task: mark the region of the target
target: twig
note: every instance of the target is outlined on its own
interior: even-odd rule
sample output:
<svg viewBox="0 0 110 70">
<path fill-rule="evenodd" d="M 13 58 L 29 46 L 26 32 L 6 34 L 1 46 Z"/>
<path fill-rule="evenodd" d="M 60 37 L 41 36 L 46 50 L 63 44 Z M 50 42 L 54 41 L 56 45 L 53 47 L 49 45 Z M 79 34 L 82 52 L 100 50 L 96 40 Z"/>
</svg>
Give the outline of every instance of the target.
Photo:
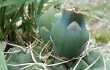
<svg viewBox="0 0 110 70">
<path fill-rule="evenodd" d="M 26 13 L 27 10 L 24 6 L 24 10 L 23 8 L 25 16 L 29 19 L 30 19 L 30 18 L 27 12 Z"/>
<path fill-rule="evenodd" d="M 37 63 L 37 62 L 32 51 L 31 50 L 31 55 L 34 62 Z"/>
<path fill-rule="evenodd" d="M 15 45 L 16 44 L 6 43 L 9 45 L 14 46 L 20 48 L 24 51 L 25 51 L 25 47 L 24 49 L 23 46 Z"/>
<path fill-rule="evenodd" d="M 6 61 L 7 62 L 10 60 L 11 56 L 10 55 Z"/>
<path fill-rule="evenodd" d="M 50 39 L 47 43 L 47 45 L 46 43 L 39 54 L 39 58 L 42 59 L 44 57 L 41 55 L 44 50 L 48 45 L 50 43 Z"/>
<path fill-rule="evenodd" d="M 18 51 L 8 52 L 3 52 L 6 53 L 17 53 L 21 51 L 22 50 L 16 50 Z"/>
<path fill-rule="evenodd" d="M 51 54 L 52 57 L 60 61 L 64 61 L 64 60 L 57 57 Z"/>
<path fill-rule="evenodd" d="M 33 65 L 31 64 L 26 66 L 25 66 L 19 69 L 21 69 L 22 70 L 27 68 Z"/>
<path fill-rule="evenodd" d="M 73 70 L 77 70 L 76 69 L 82 59 L 81 57 L 80 59 L 77 63 L 73 69 Z"/>
<path fill-rule="evenodd" d="M 65 7 L 68 1 L 69 0 L 65 0 L 63 7 Z"/>
<path fill-rule="evenodd" d="M 32 50 L 31 50 L 31 54 L 32 58 L 35 63 L 38 63 L 35 58 L 33 53 Z M 43 64 L 39 64 L 45 69 L 43 70 L 47 70 L 46 66 Z M 31 43 L 29 47 L 31 48 L 29 49 L 32 49 L 32 44 Z"/>
<path fill-rule="evenodd" d="M 91 67 L 99 60 L 100 56 L 95 60 L 95 61 L 86 68 L 83 70 L 87 70 Z"/>
<path fill-rule="evenodd" d="M 11 48 L 7 51 L 8 53 L 11 49 Z M 5 58 L 7 55 L 6 53 Z M 4 51 L 4 53 L 5 53 L 5 52 Z"/>
<path fill-rule="evenodd" d="M 102 56 L 104 65 L 104 70 L 107 70 L 106 65 L 103 54 L 102 53 L 101 51 Z"/>
<path fill-rule="evenodd" d="M 26 63 L 22 64 L 8 64 L 6 65 L 13 66 L 24 66 L 32 64 L 35 64 L 33 63 Z"/>
<path fill-rule="evenodd" d="M 58 63 L 47 65 L 45 66 L 54 66 L 66 63 L 71 61 L 75 59 L 80 59 L 78 58 L 72 58 L 72 59 L 65 61 Z"/>
<path fill-rule="evenodd" d="M 40 41 L 40 40 L 33 36 L 34 39 L 42 44 L 44 43 Z"/>
<path fill-rule="evenodd" d="M 37 68 L 35 67 L 36 70 L 42 70 L 44 69 Z"/>
</svg>

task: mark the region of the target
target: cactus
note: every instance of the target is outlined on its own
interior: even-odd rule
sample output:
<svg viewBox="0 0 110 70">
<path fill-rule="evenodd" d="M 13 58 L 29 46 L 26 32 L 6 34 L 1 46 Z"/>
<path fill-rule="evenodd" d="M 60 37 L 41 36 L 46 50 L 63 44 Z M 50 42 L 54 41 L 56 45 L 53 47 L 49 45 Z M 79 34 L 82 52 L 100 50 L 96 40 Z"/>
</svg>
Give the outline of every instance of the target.
<svg viewBox="0 0 110 70">
<path fill-rule="evenodd" d="M 19 53 L 18 58 L 17 56 L 19 63 L 29 63 L 33 62 L 32 58 L 30 53 L 26 53 L 22 52 L 23 53 Z"/>
<path fill-rule="evenodd" d="M 20 67 L 14 66 L 7 66 L 8 68 L 8 70 L 20 70 Z M 10 64 L 15 64 L 16 66 L 17 62 L 10 62 Z"/>
<path fill-rule="evenodd" d="M 74 8 L 72 9 L 63 9 L 62 15 L 60 19 L 52 26 L 51 33 L 51 37 L 54 47 L 54 48 L 56 52 L 59 56 L 64 57 L 70 58 L 79 56 L 84 50 L 85 49 L 85 45 L 84 45 L 89 39 L 89 35 L 85 25 L 85 15 L 81 12 L 76 10 L 79 8 Z"/>
<path fill-rule="evenodd" d="M 79 62 L 78 66 L 76 67 L 76 70 L 88 70 L 89 69 L 89 70 L 105 70 L 105 67 L 106 67 L 106 70 L 109 70 L 110 68 L 109 65 L 110 63 L 107 62 L 103 59 L 103 57 L 99 50 L 93 50 L 89 52 L 89 55 L 83 58 L 82 60 Z M 78 63 L 78 61 L 75 62 L 73 62 L 72 66 L 70 68 L 72 68 L 72 69 L 76 66 L 77 63 Z M 105 66 L 104 66 L 104 61 L 105 61 Z M 98 58 L 98 61 L 97 58 Z M 88 69 L 85 68 L 88 68 Z M 95 62 L 95 61 L 97 61 Z M 98 57 L 99 57 L 99 58 Z M 89 66 L 90 66 L 90 67 Z M 89 67 L 89 68 L 88 67 Z"/>
<path fill-rule="evenodd" d="M 25 69 L 26 70 L 37 70 L 44 69 L 42 67 L 36 64 L 34 65 L 32 65 L 32 66 Z"/>
<path fill-rule="evenodd" d="M 22 51 L 19 52 L 10 54 L 10 57 L 11 55 L 9 62 L 8 60 L 9 64 L 11 62 L 22 63 L 26 63 L 33 62 L 31 56 L 31 54 L 30 53 L 26 53 Z M 11 49 L 11 52 L 21 50 L 20 48 L 15 47 Z"/>
<path fill-rule="evenodd" d="M 97 68 L 95 67 L 103 68 L 104 67 L 104 63 L 102 54 L 97 50 L 93 50 L 91 51 L 90 51 L 88 56 L 84 57 L 83 60 L 87 62 L 86 63 L 89 65 L 92 64 L 99 56 L 99 58 L 91 68 Z"/>
<path fill-rule="evenodd" d="M 54 17 L 55 12 L 56 14 L 56 9 L 52 7 L 50 7 L 48 11 L 41 16 L 39 20 L 39 35 L 40 33 L 42 40 L 43 38 L 44 43 L 48 42 L 50 38 L 50 32 L 52 25 L 52 21 Z"/>
<path fill-rule="evenodd" d="M 93 69 L 89 69 L 92 70 L 104 70 L 104 68 L 91 68 Z"/>
<path fill-rule="evenodd" d="M 53 70 L 67 70 L 66 66 L 63 64 L 59 65 L 57 65 L 52 67 Z M 55 63 L 59 63 L 60 61 L 59 60 L 55 60 Z"/>
<path fill-rule="evenodd" d="M 15 53 L 9 55 L 10 59 L 8 62 L 18 62 L 19 61 L 18 58 L 19 52 Z M 10 52 L 12 52 L 17 51 L 22 49 L 15 47 L 11 49 Z M 11 56 L 11 57 L 10 58 L 10 56 Z"/>
<path fill-rule="evenodd" d="M 88 67 L 88 64 L 82 59 L 79 63 L 77 67 L 76 66 L 76 70 L 83 70 Z M 76 65 L 78 61 L 74 62 L 73 63 L 71 67 L 72 67 L 72 70 Z"/>
</svg>

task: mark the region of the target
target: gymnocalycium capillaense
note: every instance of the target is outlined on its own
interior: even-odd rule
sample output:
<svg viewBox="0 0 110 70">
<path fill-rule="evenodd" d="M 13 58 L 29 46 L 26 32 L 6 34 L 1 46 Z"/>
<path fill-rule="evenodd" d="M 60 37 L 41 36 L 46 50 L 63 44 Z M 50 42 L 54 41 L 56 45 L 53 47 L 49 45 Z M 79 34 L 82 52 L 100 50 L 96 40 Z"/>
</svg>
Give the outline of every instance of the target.
<svg viewBox="0 0 110 70">
<path fill-rule="evenodd" d="M 63 57 L 70 58 L 79 56 L 84 50 L 88 40 L 89 40 L 89 34 L 85 24 L 85 20 L 86 16 L 82 10 L 78 7 L 75 7 L 71 9 L 63 9 L 62 12 L 61 18 L 55 23 L 53 25 L 51 31 L 51 39 L 53 43 L 53 46 L 56 53 L 61 57 Z"/>
</svg>

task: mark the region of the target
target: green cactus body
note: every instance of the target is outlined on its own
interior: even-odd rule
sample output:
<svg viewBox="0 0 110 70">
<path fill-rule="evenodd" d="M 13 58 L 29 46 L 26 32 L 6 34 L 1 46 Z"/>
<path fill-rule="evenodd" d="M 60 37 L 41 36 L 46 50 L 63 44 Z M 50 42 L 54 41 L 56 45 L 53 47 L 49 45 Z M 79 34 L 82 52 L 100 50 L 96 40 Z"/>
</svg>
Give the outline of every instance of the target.
<svg viewBox="0 0 110 70">
<path fill-rule="evenodd" d="M 29 63 L 33 62 L 32 58 L 30 53 L 25 53 L 21 52 L 20 54 L 19 52 L 18 59 L 19 63 Z"/>
<path fill-rule="evenodd" d="M 99 50 L 93 50 L 89 52 L 89 55 L 83 58 L 84 61 L 89 65 L 92 64 L 94 61 L 96 61 L 95 64 L 93 64 L 93 66 L 91 68 L 104 68 L 104 60 L 103 60 L 103 57 L 102 54 L 99 52 Z M 98 57 L 100 58 L 97 60 Z M 98 69 L 101 70 L 101 69 Z M 97 61 L 96 60 L 97 60 Z"/>
<path fill-rule="evenodd" d="M 59 21 L 55 23 L 52 27 L 51 32 L 51 36 L 54 46 L 54 48 L 56 52 L 59 56 L 64 57 L 70 58 L 79 56 L 83 51 L 84 49 L 83 45 L 89 40 L 89 35 L 85 25 L 85 15 L 81 13 L 79 13 L 72 9 L 68 10 L 66 10 L 64 9 L 62 13 L 62 16 L 60 20 L 59 18 Z"/>
<path fill-rule="evenodd" d="M 16 66 L 6 66 L 8 67 L 8 70 L 20 70 L 20 67 Z M 16 65 L 18 63 L 16 62 L 10 62 L 10 64 L 15 64 Z"/>
<path fill-rule="evenodd" d="M 103 56 L 100 51 L 95 49 L 95 50 L 90 51 L 88 54 L 90 54 L 85 57 L 79 62 L 79 64 L 77 65 L 76 70 L 106 70 L 104 69 L 104 59 L 103 59 Z M 76 62 L 73 62 L 72 69 L 75 67 L 79 60 L 76 61 Z M 109 63 L 105 62 L 106 65 L 106 69 L 109 70 L 109 69 L 107 65 L 109 65 Z M 86 69 L 86 68 L 88 68 Z M 95 61 L 96 61 L 96 62 Z M 95 63 L 94 62 L 95 62 Z"/>
<path fill-rule="evenodd" d="M 76 68 L 76 70 L 83 70 L 88 67 L 88 64 L 83 60 L 81 60 Z M 74 68 L 78 62 L 78 61 L 74 62 L 73 63 L 71 68 L 73 69 L 71 70 L 75 69 Z"/>
<path fill-rule="evenodd" d="M 89 69 L 92 70 L 104 70 L 104 68 L 91 68 L 93 69 Z"/>
<path fill-rule="evenodd" d="M 48 11 L 41 16 L 39 20 L 39 35 L 40 33 L 42 40 L 43 38 L 44 43 L 47 43 L 49 41 L 50 37 L 50 31 L 52 27 L 52 21 L 54 17 L 55 12 L 56 14 L 56 9 L 52 7 L 50 7 Z"/>
<path fill-rule="evenodd" d="M 56 65 L 51 68 L 54 70 L 67 70 L 67 67 L 63 64 L 59 65 Z M 55 63 L 60 63 L 60 61 L 59 60 L 55 60 L 54 64 Z"/>
</svg>

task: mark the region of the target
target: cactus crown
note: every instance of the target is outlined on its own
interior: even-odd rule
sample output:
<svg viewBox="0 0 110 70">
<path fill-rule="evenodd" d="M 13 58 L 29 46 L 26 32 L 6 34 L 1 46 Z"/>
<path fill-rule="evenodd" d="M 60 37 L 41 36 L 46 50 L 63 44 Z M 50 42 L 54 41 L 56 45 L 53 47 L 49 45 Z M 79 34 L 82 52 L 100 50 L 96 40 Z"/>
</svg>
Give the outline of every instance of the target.
<svg viewBox="0 0 110 70">
<path fill-rule="evenodd" d="M 73 7 L 72 9 L 74 14 L 73 17 L 75 21 L 79 23 L 80 26 L 84 24 L 85 26 L 85 23 L 86 13 L 83 11 L 84 10 L 79 7 Z"/>
<path fill-rule="evenodd" d="M 63 9 L 62 16 L 61 20 L 67 23 L 68 26 L 71 22 L 73 22 L 74 21 L 78 23 L 80 26 L 80 27 L 85 26 L 85 19 L 86 15 L 84 11 L 79 7 L 72 7 L 74 8 L 67 9 Z"/>
</svg>

